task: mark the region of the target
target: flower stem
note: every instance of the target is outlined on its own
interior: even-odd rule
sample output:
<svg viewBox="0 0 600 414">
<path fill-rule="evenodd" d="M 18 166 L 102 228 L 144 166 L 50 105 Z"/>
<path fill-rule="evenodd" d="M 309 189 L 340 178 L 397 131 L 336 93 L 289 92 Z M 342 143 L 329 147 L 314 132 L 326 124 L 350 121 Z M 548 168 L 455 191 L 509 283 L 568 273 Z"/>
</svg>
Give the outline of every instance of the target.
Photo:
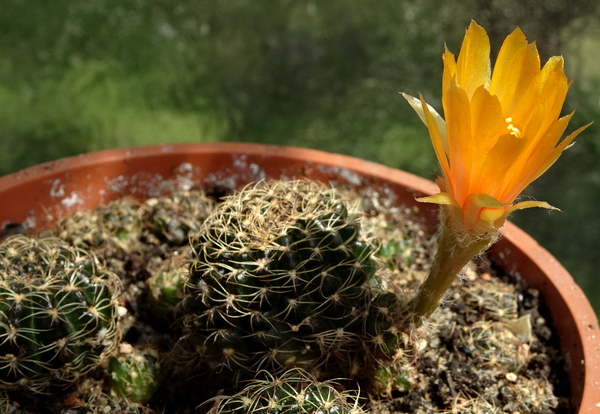
<svg viewBox="0 0 600 414">
<path fill-rule="evenodd" d="M 440 206 L 440 227 L 437 238 L 437 250 L 429 274 L 419 288 L 418 292 L 411 300 L 409 304 L 409 311 L 411 315 L 408 319 L 408 324 L 418 327 L 428 317 L 435 311 L 444 295 L 458 274 L 468 263 L 472 259 L 483 252 L 497 239 L 498 231 L 488 229 L 465 229 L 462 224 L 462 220 L 455 220 L 451 211 L 452 206 Z"/>
</svg>

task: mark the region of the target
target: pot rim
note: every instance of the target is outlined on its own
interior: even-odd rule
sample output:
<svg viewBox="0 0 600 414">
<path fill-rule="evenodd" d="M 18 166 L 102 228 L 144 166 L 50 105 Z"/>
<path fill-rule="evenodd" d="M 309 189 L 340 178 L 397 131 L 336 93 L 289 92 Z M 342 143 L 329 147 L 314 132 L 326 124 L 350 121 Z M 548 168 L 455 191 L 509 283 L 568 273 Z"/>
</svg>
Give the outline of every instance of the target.
<svg viewBox="0 0 600 414">
<path fill-rule="evenodd" d="M 553 317 L 553 322 L 559 332 L 569 332 L 571 340 L 561 335 L 561 347 L 567 366 L 583 379 L 578 386 L 571 381 L 571 393 L 576 405 L 581 407 L 579 413 L 596 412 L 600 406 L 600 337 L 597 317 L 585 295 L 565 268 L 545 249 L 532 238 L 512 223 L 507 222 L 502 231 L 502 239 L 489 250 L 492 255 L 507 271 L 537 275 L 533 283 L 527 279 L 533 287 L 544 290 L 544 299 Z M 0 178 L 0 194 L 24 194 L 21 189 L 29 183 L 44 182 L 47 186 L 56 184 L 57 177 L 68 176 L 72 171 L 84 169 L 89 165 L 112 167 L 111 174 L 126 174 L 139 160 L 147 158 L 152 162 L 158 162 L 162 156 L 178 157 L 183 163 L 188 158 L 186 154 L 214 155 L 216 161 L 219 154 L 229 156 L 248 157 L 257 162 L 266 161 L 270 157 L 282 157 L 288 160 L 306 163 L 312 167 L 325 166 L 336 169 L 329 172 L 346 175 L 346 180 L 353 182 L 352 173 L 362 177 L 376 177 L 380 180 L 388 180 L 403 186 L 416 195 L 428 195 L 440 191 L 433 182 L 406 172 L 368 161 L 344 155 L 328 153 L 323 151 L 303 148 L 246 143 L 196 143 L 157 145 L 105 150 L 87 153 L 41 164 L 10 174 Z M 433 211 L 431 206 L 409 201 L 412 207 L 426 211 Z M 23 220 L 14 214 L 0 218 L 0 222 Z M 529 262 L 524 266 L 513 267 L 514 260 L 521 260 L 529 256 Z M 432 213 L 424 217 L 431 225 L 435 217 Z M 548 281 L 540 280 L 542 272 L 548 274 Z"/>
</svg>

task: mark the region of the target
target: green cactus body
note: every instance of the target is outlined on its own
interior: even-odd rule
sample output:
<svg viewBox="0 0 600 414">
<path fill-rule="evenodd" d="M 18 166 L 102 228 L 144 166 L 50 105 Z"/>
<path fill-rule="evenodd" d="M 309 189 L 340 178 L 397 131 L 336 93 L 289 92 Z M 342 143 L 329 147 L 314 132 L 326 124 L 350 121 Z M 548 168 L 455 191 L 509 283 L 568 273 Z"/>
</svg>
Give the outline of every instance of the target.
<svg viewBox="0 0 600 414">
<path fill-rule="evenodd" d="M 416 375 L 414 366 L 407 364 L 391 364 L 378 367 L 374 380 L 374 389 L 376 389 L 380 395 L 390 398 L 394 391 L 409 392 L 414 386 L 416 382 L 415 379 Z"/>
<path fill-rule="evenodd" d="M 409 335 L 399 330 L 399 319 L 402 315 L 402 307 L 397 294 L 390 292 L 380 292 L 373 296 L 373 299 L 369 305 L 364 333 L 365 338 L 374 357 L 378 359 L 386 362 L 396 358 L 406 360 L 408 356 L 412 351 L 412 345 Z"/>
<path fill-rule="evenodd" d="M 161 320 L 169 322 L 173 320 L 175 309 L 181 303 L 183 296 L 183 288 L 184 278 L 189 274 L 189 262 L 188 251 L 185 250 L 176 255 L 173 255 L 160 262 L 160 265 L 155 269 L 149 268 L 152 275 L 147 281 L 148 288 L 147 301 L 149 308 L 153 315 Z"/>
<path fill-rule="evenodd" d="M 68 383 L 84 373 L 96 367 L 114 348 L 119 336 L 117 321 L 117 298 L 120 291 L 119 279 L 112 273 L 103 269 L 92 255 L 83 250 L 71 246 L 59 239 L 49 238 L 38 239 L 24 236 L 15 236 L 5 240 L 0 246 L 0 386 L 7 389 L 20 388 L 42 393 L 53 383 Z"/>
<path fill-rule="evenodd" d="M 111 373 L 112 385 L 112 389 L 116 394 L 136 403 L 145 403 L 151 399 L 158 386 L 158 373 L 159 369 L 158 356 L 158 352 L 151 348 L 132 348 L 130 352 L 124 353 L 112 358 L 109 364 L 109 369 Z"/>
<path fill-rule="evenodd" d="M 347 200 L 336 190 L 319 183 L 304 180 L 292 181 L 260 182 L 233 195 L 220 204 L 192 239 L 196 257 L 184 288 L 183 321 L 186 331 L 184 339 L 201 353 L 203 360 L 216 369 L 225 366 L 233 370 L 257 371 L 262 368 L 277 369 L 298 365 L 316 367 L 335 356 L 337 365 L 347 374 L 352 371 L 356 352 L 363 353 L 363 332 L 372 292 L 369 285 L 379 264 L 372 257 L 375 247 L 361 229 L 361 211 Z"/>
<path fill-rule="evenodd" d="M 334 383 L 328 381 L 324 382 L 319 382 L 307 373 L 298 369 L 291 369 L 277 379 L 265 372 L 266 379 L 253 381 L 237 394 L 230 397 L 220 397 L 217 402 L 214 414 L 311 414 L 315 413 L 324 414 L 364 414 L 363 410 L 358 403 L 358 398 L 352 393 L 338 391 Z"/>
</svg>

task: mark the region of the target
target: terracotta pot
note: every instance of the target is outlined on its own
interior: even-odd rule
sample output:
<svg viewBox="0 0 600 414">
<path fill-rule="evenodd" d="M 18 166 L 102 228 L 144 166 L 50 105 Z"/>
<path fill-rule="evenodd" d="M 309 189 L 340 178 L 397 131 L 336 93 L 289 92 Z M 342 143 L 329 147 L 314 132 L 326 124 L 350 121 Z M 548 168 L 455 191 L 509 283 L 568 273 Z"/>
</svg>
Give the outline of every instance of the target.
<svg viewBox="0 0 600 414">
<path fill-rule="evenodd" d="M 132 195 L 141 199 L 197 184 L 213 186 L 217 184 L 236 187 L 261 178 L 290 178 L 304 176 L 325 181 L 351 184 L 357 187 L 370 186 L 394 195 L 398 202 L 414 208 L 431 231 L 436 222 L 434 206 L 415 202 L 415 196 L 435 193 L 437 189 L 434 183 L 404 172 L 354 158 L 305 149 L 248 144 L 216 143 L 165 145 L 102 151 L 63 159 L 43 164 L 0 178 L 0 223 L 23 222 L 30 227 L 44 227 L 51 216 L 61 216 L 79 209 L 88 209 L 126 195 Z M 554 325 L 559 336 L 570 379 L 572 403 L 582 413 L 600 413 L 600 335 L 597 318 L 584 294 L 564 268 L 529 236 L 509 222 L 503 230 L 503 237 L 491 250 L 492 257 L 510 273 L 519 272 L 533 288 L 540 290 L 551 312 Z"/>
</svg>

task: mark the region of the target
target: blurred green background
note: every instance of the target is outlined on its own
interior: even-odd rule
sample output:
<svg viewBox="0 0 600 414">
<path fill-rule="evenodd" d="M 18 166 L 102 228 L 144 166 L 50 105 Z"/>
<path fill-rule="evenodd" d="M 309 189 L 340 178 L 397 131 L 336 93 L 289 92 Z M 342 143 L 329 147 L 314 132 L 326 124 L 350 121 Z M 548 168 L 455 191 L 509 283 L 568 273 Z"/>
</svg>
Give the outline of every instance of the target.
<svg viewBox="0 0 600 414">
<path fill-rule="evenodd" d="M 431 105 L 440 109 L 441 55 L 445 42 L 456 55 L 466 27 L 472 18 L 487 28 L 495 52 L 506 35 L 519 25 L 530 40 L 536 40 L 544 62 L 551 55 L 564 55 L 569 78 L 575 78 L 564 112 L 578 108 L 570 129 L 600 118 L 600 7 L 595 0 L 378 0 L 147 0 L 3 0 L 0 11 L 0 175 L 49 160 L 99 149 L 159 143 L 220 141 L 247 141 L 308 147 L 361 157 L 432 178 L 437 167 L 427 131 L 398 92 L 423 93 Z M 600 122 L 587 129 L 547 174 L 525 191 L 526 195 L 561 208 L 562 213 L 532 209 L 516 213 L 512 219 L 552 252 L 571 272 L 600 311 L 600 290 L 598 238 L 600 227 Z"/>
</svg>

